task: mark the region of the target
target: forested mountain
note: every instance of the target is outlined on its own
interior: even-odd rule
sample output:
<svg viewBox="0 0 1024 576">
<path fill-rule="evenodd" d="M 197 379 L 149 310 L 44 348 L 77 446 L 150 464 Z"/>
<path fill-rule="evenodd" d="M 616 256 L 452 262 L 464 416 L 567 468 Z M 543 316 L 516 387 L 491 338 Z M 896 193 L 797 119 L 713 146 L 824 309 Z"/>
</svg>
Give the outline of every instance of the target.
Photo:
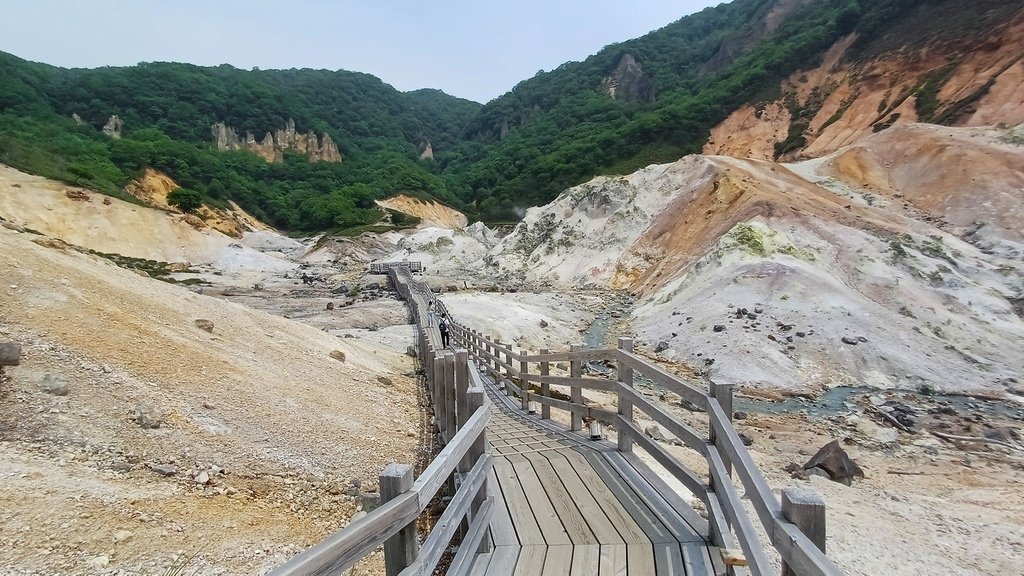
<svg viewBox="0 0 1024 576">
<path fill-rule="evenodd" d="M 235 200 L 264 220 L 286 229 L 313 230 L 348 227 L 373 222 L 379 217 L 372 200 L 401 192 L 433 196 L 455 204 L 429 163 L 418 160 L 419 148 L 429 142 L 435 151 L 444 151 L 460 139 L 479 104 L 430 90 L 402 93 L 370 75 L 342 71 L 308 70 L 243 71 L 230 66 L 206 67 L 168 63 L 148 63 L 126 68 L 64 69 L 33 63 L 0 52 L 0 161 L 48 176 L 87 183 L 114 195 L 144 167 L 155 167 L 214 203 Z M 220 122 L 242 135 L 250 131 L 258 142 L 267 133 L 283 129 L 292 120 L 298 133 L 328 134 L 343 156 L 340 163 L 311 162 L 297 153 L 286 152 L 281 163 L 269 163 L 246 151 L 215 151 L 211 127 Z M 115 115 L 125 127 L 119 139 L 110 139 L 99 130 Z"/>
<path fill-rule="evenodd" d="M 609 46 L 581 62 L 571 62 L 527 80 L 483 107 L 431 89 L 402 93 L 366 74 L 317 70 L 246 70 L 164 63 L 141 64 L 133 67 L 68 70 L 28 62 L 0 52 L 0 161 L 40 174 L 85 183 L 114 195 L 145 166 L 160 169 L 213 204 L 234 200 L 268 222 L 292 230 L 320 230 L 372 223 L 380 216 L 372 200 L 399 192 L 433 196 L 486 220 L 514 219 L 522 208 L 547 202 L 565 188 L 601 173 L 625 173 L 653 162 L 665 162 L 702 150 L 713 128 L 744 106 L 785 100 L 794 119 L 778 153 L 800 148 L 807 127 L 805 102 L 784 99 L 779 83 L 795 72 L 813 69 L 841 38 L 856 39 L 842 57 L 854 61 L 972 35 L 979 37 L 1021 11 L 1024 0 L 737 0 L 698 12 L 640 38 Z M 244 150 L 258 148 L 265 134 L 281 130 L 292 120 L 297 134 L 288 137 L 317 145 L 326 135 L 337 146 L 342 162 L 313 162 L 294 148 L 267 152 L 273 163 Z M 210 128 L 218 122 L 231 132 L 232 150 L 218 150 Z M 123 123 L 122 139 L 110 139 L 99 130 L 116 114 Z M 429 142 L 435 161 L 419 159 Z M 936 81 L 911 90 L 938 91 Z M 946 114 L 921 117 L 941 122 Z"/>
</svg>

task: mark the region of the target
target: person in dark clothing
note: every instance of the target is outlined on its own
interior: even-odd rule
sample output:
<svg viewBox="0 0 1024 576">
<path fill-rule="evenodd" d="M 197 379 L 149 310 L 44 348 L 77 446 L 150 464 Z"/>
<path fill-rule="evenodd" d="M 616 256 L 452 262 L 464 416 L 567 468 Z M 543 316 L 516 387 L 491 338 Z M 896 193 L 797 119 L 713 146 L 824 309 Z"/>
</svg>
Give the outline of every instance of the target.
<svg viewBox="0 0 1024 576">
<path fill-rule="evenodd" d="M 439 329 L 443 347 L 445 348 L 449 347 L 450 338 L 449 337 L 449 329 L 446 317 L 445 319 L 443 316 L 439 323 L 438 329 Z"/>
</svg>

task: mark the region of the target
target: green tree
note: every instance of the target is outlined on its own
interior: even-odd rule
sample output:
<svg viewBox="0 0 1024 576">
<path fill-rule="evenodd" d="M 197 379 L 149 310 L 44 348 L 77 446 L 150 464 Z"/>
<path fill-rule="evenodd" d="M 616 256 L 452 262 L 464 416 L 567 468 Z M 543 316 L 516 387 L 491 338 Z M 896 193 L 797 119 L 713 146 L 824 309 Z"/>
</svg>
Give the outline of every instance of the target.
<svg viewBox="0 0 1024 576">
<path fill-rule="evenodd" d="M 185 213 L 192 213 L 202 206 L 202 196 L 196 191 L 184 188 L 177 188 L 167 195 L 168 204 L 177 208 Z"/>
<path fill-rule="evenodd" d="M 74 177 L 73 184 L 77 185 L 80 180 L 93 180 L 95 177 L 94 171 L 89 166 L 79 163 L 74 163 L 68 166 L 67 170 L 70 175 Z"/>
</svg>

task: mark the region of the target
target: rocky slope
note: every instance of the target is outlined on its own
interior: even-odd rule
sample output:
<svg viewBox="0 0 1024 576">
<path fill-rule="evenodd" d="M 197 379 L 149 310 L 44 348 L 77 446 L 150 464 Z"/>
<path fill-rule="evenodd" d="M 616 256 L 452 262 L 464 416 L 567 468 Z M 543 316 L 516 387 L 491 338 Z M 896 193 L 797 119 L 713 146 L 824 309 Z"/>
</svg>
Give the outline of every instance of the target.
<svg viewBox="0 0 1024 576">
<path fill-rule="evenodd" d="M 1010 131 L 911 125 L 886 131 L 820 160 L 788 165 L 718 156 L 688 156 L 673 164 L 651 166 L 625 177 L 602 177 L 567 191 L 547 206 L 530 209 L 514 231 L 491 246 L 476 239 L 457 246 L 437 239 L 409 243 L 412 258 L 428 257 L 439 274 L 472 272 L 511 285 L 629 289 L 640 301 L 631 315 L 639 341 L 669 359 L 707 370 L 720 380 L 752 388 L 815 391 L 841 385 L 935 389 L 1021 397 L 1024 357 L 1018 345 L 1024 335 L 1021 305 L 1024 288 L 1019 232 L 1024 150 Z"/>
<path fill-rule="evenodd" d="M 466 216 L 462 213 L 438 202 L 420 199 L 405 195 L 399 195 L 390 198 L 376 201 L 377 205 L 385 209 L 394 210 L 419 219 L 422 226 L 458 229 L 466 227 L 468 223 Z"/>
<path fill-rule="evenodd" d="M 742 106 L 714 129 L 704 148 L 704 153 L 765 159 L 821 156 L 860 141 L 879 130 L 920 121 L 959 126 L 983 126 L 1004 123 L 1012 125 L 1024 122 L 1024 93 L 1019 89 L 1024 75 L 1024 10 L 979 37 L 958 38 L 950 32 L 921 46 L 904 46 L 867 56 L 858 46 L 856 33 L 839 40 L 826 54 L 818 67 L 793 73 L 779 87 L 780 97 Z"/>
<path fill-rule="evenodd" d="M 212 125 L 211 130 L 214 140 L 214 144 L 218 150 L 245 150 L 255 153 L 266 160 L 279 162 L 283 160 L 284 151 L 291 149 L 305 155 L 310 161 L 341 162 L 342 158 L 337 146 L 326 131 L 319 139 L 313 131 L 303 134 L 296 131 L 294 120 L 289 119 L 283 129 L 278 129 L 273 133 L 267 132 L 262 140 L 258 140 L 250 131 L 242 138 L 235 129 L 220 122 Z"/>
</svg>

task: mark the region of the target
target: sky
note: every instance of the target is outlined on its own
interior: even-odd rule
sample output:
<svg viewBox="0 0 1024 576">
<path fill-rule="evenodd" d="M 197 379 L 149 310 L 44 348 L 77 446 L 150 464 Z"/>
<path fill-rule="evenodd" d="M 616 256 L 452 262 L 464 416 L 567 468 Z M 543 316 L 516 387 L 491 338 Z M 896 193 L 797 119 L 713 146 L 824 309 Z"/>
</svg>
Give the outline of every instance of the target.
<svg viewBox="0 0 1024 576">
<path fill-rule="evenodd" d="M 580 60 L 608 45 L 642 35 L 723 0 L 440 0 L 428 1 L 388 0 L 3 0 L 4 35 L 0 35 L 0 50 L 26 59 L 64 67 L 124 66 L 149 61 L 169 61 L 208 65 L 230 64 L 243 69 L 300 68 L 346 69 L 372 74 L 403 91 L 434 87 L 456 96 L 485 102 L 507 92 L 518 82 L 570 60 Z"/>
</svg>

